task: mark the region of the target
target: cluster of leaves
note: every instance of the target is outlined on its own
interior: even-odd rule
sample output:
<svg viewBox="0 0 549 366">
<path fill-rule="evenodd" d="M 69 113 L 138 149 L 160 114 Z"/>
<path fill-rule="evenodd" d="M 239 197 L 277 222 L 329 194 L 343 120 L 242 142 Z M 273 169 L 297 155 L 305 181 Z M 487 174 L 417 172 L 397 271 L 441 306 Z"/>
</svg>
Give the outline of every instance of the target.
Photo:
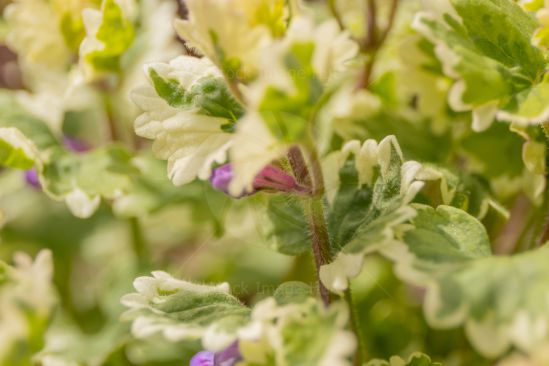
<svg viewBox="0 0 549 366">
<path fill-rule="evenodd" d="M 189 361 L 192 366 L 327 366 L 374 365 L 406 366 L 456 364 L 545 366 L 549 341 L 549 281 L 547 157 L 549 88 L 548 7 L 541 1 L 489 0 L 434 0 L 430 1 L 332 0 L 310 3 L 294 0 L 12 0 L 4 11 L 2 41 L 13 60 L 0 64 L 2 73 L 18 73 L 21 79 L 0 92 L 0 212 L 2 256 L 11 257 L 16 248 L 38 253 L 35 261 L 18 253 L 12 266 L 0 262 L 0 364 L 20 366 L 171 365 Z M 161 270 L 142 277 L 156 265 L 211 285 L 183 281 Z M 387 349 L 376 349 L 387 329 L 395 330 Z M 382 278 L 379 262 L 397 277 Z M 385 302 L 376 297 L 375 286 L 386 292 Z M 385 328 L 389 317 L 403 323 Z M 422 329 L 407 338 L 405 330 Z"/>
</svg>

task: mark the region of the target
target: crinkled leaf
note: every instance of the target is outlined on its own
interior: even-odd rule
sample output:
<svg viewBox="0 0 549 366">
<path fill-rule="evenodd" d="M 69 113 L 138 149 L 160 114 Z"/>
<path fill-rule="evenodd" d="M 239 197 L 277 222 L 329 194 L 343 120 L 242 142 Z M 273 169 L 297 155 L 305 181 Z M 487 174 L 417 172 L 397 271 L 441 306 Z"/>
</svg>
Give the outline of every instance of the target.
<svg viewBox="0 0 549 366">
<path fill-rule="evenodd" d="M 166 79 L 159 75 L 155 68 L 149 68 L 149 74 L 150 78 L 158 95 L 166 101 L 171 106 L 175 108 L 189 109 L 196 113 L 214 117 L 224 118 L 235 123 L 244 113 L 244 109 L 240 104 L 232 95 L 228 88 L 224 79 L 218 76 L 206 76 L 196 81 L 190 88 L 186 89 L 176 79 Z"/>
<path fill-rule="evenodd" d="M 280 285 L 276 290 L 273 295 L 278 305 L 299 304 L 304 302 L 313 295 L 312 287 L 302 282 L 294 281 L 290 282 L 286 282 Z"/>
<path fill-rule="evenodd" d="M 244 329 L 241 333 L 240 348 L 243 358 L 242 366 L 264 366 L 293 365 L 297 366 L 314 365 L 351 366 L 349 359 L 355 348 L 356 342 L 352 334 L 344 329 L 348 318 L 347 313 L 341 303 L 335 304 L 327 308 L 316 300 L 311 298 L 298 304 L 278 305 L 274 299 L 270 298 L 258 304 L 253 310 L 252 323 L 248 330 Z M 260 332 L 253 332 L 253 329 L 260 329 Z"/>
<path fill-rule="evenodd" d="M 277 195 L 269 198 L 267 210 L 268 219 L 270 223 L 267 227 L 266 236 L 269 240 L 273 249 L 281 253 L 291 255 L 296 255 L 311 250 L 310 239 L 308 233 L 308 224 L 303 212 L 303 208 L 299 199 Z"/>
<path fill-rule="evenodd" d="M 172 60 L 167 64 L 162 63 L 147 65 L 147 72 L 150 84 L 136 89 L 131 94 L 133 101 L 143 112 L 135 121 L 135 129 L 137 134 L 146 138 L 154 139 L 153 150 L 158 157 L 168 161 L 168 175 L 175 185 L 187 184 L 196 178 L 205 179 L 209 178 L 213 164 L 225 162 L 228 148 L 232 145 L 235 119 L 243 113 L 241 107 L 230 94 L 218 69 L 206 58 L 200 59 L 188 56 L 181 56 Z M 201 91 L 208 91 L 204 95 Z"/>
<path fill-rule="evenodd" d="M 162 272 L 153 272 L 153 277 L 139 277 L 134 283 L 137 293 L 127 295 L 122 299 L 122 303 L 129 308 L 124 315 L 124 319 L 133 321 L 132 332 L 137 338 L 145 338 L 157 333 L 161 334 L 170 341 L 191 340 L 203 339 L 204 345 L 208 348 L 222 349 L 234 340 L 236 331 L 250 320 L 250 310 L 237 299 L 229 293 L 229 289 L 227 283 L 215 286 L 198 285 L 175 279 L 166 273 Z"/>
<path fill-rule="evenodd" d="M 335 188 L 335 195 L 330 205 L 328 223 L 332 247 L 336 256 L 334 262 L 321 268 L 320 275 L 326 286 L 334 291 L 342 291 L 348 286 L 348 279 L 357 275 L 361 268 L 363 256 L 367 253 L 381 249 L 394 238 L 394 228 L 414 216 L 414 210 L 408 205 L 423 184 L 415 178 L 421 167 L 419 163 L 412 161 L 404 162 L 400 148 L 394 136 L 389 136 L 378 144 L 373 140 L 366 141 L 362 146 L 356 141 L 347 144 L 343 149 L 342 155 L 336 157 L 341 161 L 334 166 L 326 166 L 328 170 L 340 167 L 338 183 Z M 350 151 L 355 155 L 349 158 Z"/>
<path fill-rule="evenodd" d="M 471 342 L 479 352 L 488 357 L 497 357 L 513 345 L 524 350 L 530 349 L 549 337 L 547 323 L 549 325 L 547 297 L 549 293 L 548 268 L 546 264 L 549 257 L 549 248 L 545 246 L 535 250 L 511 256 L 492 256 L 488 235 L 482 224 L 464 211 L 448 206 L 440 206 L 436 209 L 426 206 L 418 208 L 418 215 L 413 221 L 413 228 L 404 234 L 404 242 L 410 256 L 396 256 L 398 274 L 404 279 L 426 288 L 425 314 L 430 325 L 445 328 L 465 325 L 466 332 Z"/>
<path fill-rule="evenodd" d="M 531 38 L 537 26 L 535 20 L 511 0 L 489 0 L 485 1 L 463 0 L 452 0 L 452 4 L 460 20 L 445 13 L 442 20 L 428 14 L 419 14 L 415 24 L 417 29 L 436 45 L 437 54 L 444 65 L 445 73 L 456 80 L 449 97 L 452 107 L 458 110 L 474 110 L 474 127 L 479 130 L 486 128 L 497 113 L 499 119 L 508 119 L 523 123 L 542 122 L 547 112 L 547 101 L 549 97 L 549 88 L 545 74 L 546 63 L 542 51 L 531 44 Z"/>
</svg>

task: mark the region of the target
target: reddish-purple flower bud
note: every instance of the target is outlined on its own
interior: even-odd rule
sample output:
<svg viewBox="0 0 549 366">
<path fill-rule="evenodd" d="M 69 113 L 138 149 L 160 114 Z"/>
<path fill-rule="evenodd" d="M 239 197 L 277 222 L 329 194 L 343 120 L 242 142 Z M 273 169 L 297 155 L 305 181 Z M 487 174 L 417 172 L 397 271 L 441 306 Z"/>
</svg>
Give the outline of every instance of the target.
<svg viewBox="0 0 549 366">
<path fill-rule="evenodd" d="M 190 366 L 214 366 L 214 358 L 215 356 L 213 352 L 212 352 L 203 351 L 198 353 L 194 356 L 193 357 L 190 362 Z"/>
<path fill-rule="evenodd" d="M 63 139 L 63 143 L 66 148 L 70 151 L 78 153 L 88 152 L 91 148 L 87 143 L 81 140 L 80 140 L 65 136 Z"/>
<path fill-rule="evenodd" d="M 254 194 L 260 191 L 295 193 L 307 193 L 307 188 L 301 186 L 296 182 L 295 178 L 279 167 L 272 165 L 268 165 L 264 168 L 263 168 L 255 178 L 253 182 L 253 190 L 250 192 L 243 192 L 235 198 L 238 198 Z M 214 188 L 227 194 L 229 194 L 229 186 L 233 177 L 233 169 L 231 164 L 226 164 L 219 167 L 213 171 L 210 180 L 211 183 Z"/>
</svg>

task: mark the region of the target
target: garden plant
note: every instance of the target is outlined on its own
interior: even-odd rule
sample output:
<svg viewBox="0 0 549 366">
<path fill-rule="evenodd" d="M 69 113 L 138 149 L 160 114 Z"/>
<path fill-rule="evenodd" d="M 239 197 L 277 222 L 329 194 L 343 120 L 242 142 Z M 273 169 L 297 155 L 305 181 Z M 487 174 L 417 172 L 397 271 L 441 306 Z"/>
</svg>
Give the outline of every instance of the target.
<svg viewBox="0 0 549 366">
<path fill-rule="evenodd" d="M 549 366 L 549 204 L 548 168 L 549 122 L 549 1 L 539 0 L 1 0 L 0 43 L 0 366 Z"/>
</svg>

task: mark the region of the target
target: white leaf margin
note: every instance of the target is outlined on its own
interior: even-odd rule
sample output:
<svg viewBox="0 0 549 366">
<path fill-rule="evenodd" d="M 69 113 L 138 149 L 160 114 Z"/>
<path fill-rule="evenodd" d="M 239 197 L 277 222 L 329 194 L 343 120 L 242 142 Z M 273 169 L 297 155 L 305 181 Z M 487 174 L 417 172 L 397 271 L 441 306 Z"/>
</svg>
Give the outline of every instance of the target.
<svg viewBox="0 0 549 366">
<path fill-rule="evenodd" d="M 383 239 L 359 253 L 348 254 L 342 252 L 337 255 L 334 261 L 328 264 L 321 266 L 319 275 L 322 282 L 330 291 L 340 294 L 348 288 L 350 279 L 358 276 L 362 268 L 365 255 L 378 251 L 383 251 L 385 246 L 389 246 L 393 243 L 398 226 L 413 218 L 416 213 L 414 208 L 407 206 L 424 186 L 424 181 L 417 180 L 423 166 L 415 161 L 405 161 L 401 167 L 401 185 L 400 190 L 403 206 L 397 209 L 394 220 L 388 223 L 382 232 Z M 391 135 L 378 142 L 372 139 L 366 141 L 362 144 L 356 140 L 346 143 L 340 151 L 330 154 L 323 162 L 323 166 L 328 202 L 333 203 L 340 184 L 339 177 L 339 171 L 351 154 L 355 157 L 355 167 L 359 175 L 359 184 L 373 184 L 374 168 L 379 165 L 381 174 L 384 177 L 390 166 L 391 154 L 393 147 L 403 162 L 404 158 L 401 149 L 395 136 Z"/>
</svg>

